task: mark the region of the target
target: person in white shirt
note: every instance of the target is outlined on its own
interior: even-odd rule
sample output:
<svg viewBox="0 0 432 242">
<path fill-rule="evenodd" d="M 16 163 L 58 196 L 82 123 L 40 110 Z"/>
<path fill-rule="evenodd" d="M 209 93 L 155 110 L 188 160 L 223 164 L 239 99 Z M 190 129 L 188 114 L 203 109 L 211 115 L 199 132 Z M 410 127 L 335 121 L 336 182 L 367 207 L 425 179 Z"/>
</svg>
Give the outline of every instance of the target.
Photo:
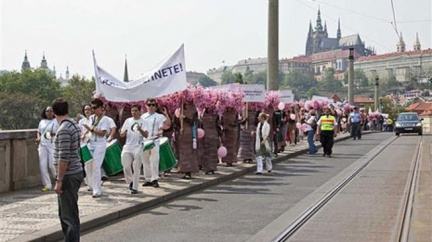
<svg viewBox="0 0 432 242">
<path fill-rule="evenodd" d="M 159 138 L 163 132 L 163 128 L 164 122 L 166 126 L 172 125 L 169 119 L 168 121 L 165 116 L 156 112 L 157 108 L 157 104 L 155 99 L 150 98 L 146 100 L 147 112 L 142 115 L 141 117 L 144 121 L 145 126 L 148 132 L 148 137 L 146 140 L 154 140 L 154 146 L 152 149 L 144 151 L 142 156 L 142 160 L 144 168 L 144 172 L 145 182 L 142 186 L 148 186 L 159 187 L 158 181 L 159 177 Z"/>
<path fill-rule="evenodd" d="M 129 184 L 129 189 L 131 190 L 131 194 L 136 194 L 140 175 L 142 161 L 141 160 L 142 153 L 143 147 L 143 137 L 147 137 L 148 133 L 144 124 L 144 120 L 140 117 L 141 113 L 139 105 L 133 105 L 131 109 L 132 117 L 128 118 L 124 123 L 121 129 L 120 134 L 121 138 L 126 136 L 126 142 L 123 148 L 121 155 L 122 164 L 124 172 L 126 183 Z"/>
<path fill-rule="evenodd" d="M 104 109 L 104 118 L 105 116 L 108 120 L 109 124 L 109 133 L 108 131 L 106 135 L 107 137 L 106 142 L 108 143 L 112 141 L 114 138 L 117 131 L 117 127 L 114 121 L 111 117 L 107 116 L 106 117 L 106 112 Z M 108 176 L 106 172 L 102 166 L 101 168 L 101 174 L 102 186 L 104 181 L 108 180 Z"/>
<path fill-rule="evenodd" d="M 39 123 L 37 133 L 37 137 L 35 141 L 38 145 L 39 165 L 43 187 L 41 191 L 46 192 L 52 190 L 52 183 L 50 177 L 49 172 L 51 172 L 52 177 L 56 177 L 56 170 L 54 166 L 53 145 L 55 134 L 59 126 L 57 121 L 54 116 L 53 109 L 50 107 L 45 108 L 41 115 L 42 119 Z"/>
<path fill-rule="evenodd" d="M 101 197 L 102 193 L 101 184 L 101 169 L 103 161 L 105 156 L 106 148 L 106 135 L 110 128 L 109 120 L 103 114 L 103 102 L 99 99 L 94 99 L 91 103 L 91 107 L 94 112 L 94 114 L 90 116 L 90 124 L 83 124 L 83 126 L 87 131 L 83 134 L 82 139 L 89 133 L 91 134 L 88 147 L 93 157 L 93 161 L 86 163 L 85 167 L 89 182 L 90 190 L 94 191 L 93 192 L 93 198 Z"/>
<path fill-rule="evenodd" d="M 306 127 L 308 146 L 308 154 L 311 155 L 317 153 L 318 149 L 315 144 L 314 142 L 315 134 L 317 127 L 317 123 L 318 119 L 317 119 L 315 110 L 310 110 L 310 116 L 307 120 L 306 122 L 307 128 Z"/>
<path fill-rule="evenodd" d="M 268 115 L 265 113 L 260 113 L 258 117 L 259 122 L 257 126 L 255 134 L 256 136 L 255 148 L 257 157 L 256 156 L 257 168 L 256 174 L 261 175 L 263 171 L 263 159 L 265 159 L 266 164 L 266 168 L 270 174 L 271 170 L 272 172 L 271 150 L 269 134 L 270 134 L 270 126 L 268 122 L 267 123 Z"/>
</svg>

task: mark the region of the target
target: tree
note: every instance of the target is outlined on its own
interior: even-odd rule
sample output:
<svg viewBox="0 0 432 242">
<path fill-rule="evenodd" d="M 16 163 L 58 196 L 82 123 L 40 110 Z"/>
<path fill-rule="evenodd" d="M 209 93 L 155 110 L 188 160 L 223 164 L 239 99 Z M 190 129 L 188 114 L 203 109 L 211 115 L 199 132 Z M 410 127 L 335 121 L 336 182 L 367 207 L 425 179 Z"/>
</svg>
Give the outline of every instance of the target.
<svg viewBox="0 0 432 242">
<path fill-rule="evenodd" d="M 235 73 L 235 83 L 243 84 L 243 77 L 241 73 Z"/>
<path fill-rule="evenodd" d="M 252 69 L 251 71 L 248 65 L 245 72 L 244 71 L 243 79 L 245 83 L 252 83 L 254 78 L 254 75 Z"/>
<path fill-rule="evenodd" d="M 286 75 L 284 82 L 284 85 L 288 86 L 292 88 L 296 88 L 300 91 L 305 92 L 309 90 L 312 87 L 316 85 L 316 81 L 314 79 L 312 75 L 302 73 L 297 71 L 293 71 Z"/>
<path fill-rule="evenodd" d="M 251 83 L 258 84 L 264 84 L 266 87 L 267 81 L 267 72 L 265 71 L 261 71 L 263 72 L 260 72 L 254 75 L 253 82 Z"/>
<path fill-rule="evenodd" d="M 316 87 L 312 87 L 307 91 L 306 95 L 308 99 L 311 99 L 313 95 L 319 95 L 318 89 Z"/>
<path fill-rule="evenodd" d="M 38 128 L 38 123 L 41 118 L 41 113 L 46 107 L 43 100 L 42 100 L 33 94 L 13 93 L 2 93 L 0 96 L 0 129 L 9 130 Z"/>
<path fill-rule="evenodd" d="M 85 104 L 89 104 L 93 98 L 93 91 L 95 91 L 95 84 L 94 80 L 89 80 L 84 77 L 77 75 L 73 75 L 69 80 L 67 86 L 63 87 L 61 93 L 61 97 L 68 101 L 69 107 L 69 112 L 71 116 L 73 116 L 81 111 L 82 106 Z"/>
<path fill-rule="evenodd" d="M 329 92 L 332 92 L 341 90 L 342 86 L 342 83 L 334 78 L 334 70 L 333 68 L 329 68 L 325 71 L 323 80 L 320 82 L 320 86 L 325 90 Z"/>
<path fill-rule="evenodd" d="M 216 86 L 218 83 L 209 77 L 205 75 L 206 76 L 203 76 L 198 79 L 198 83 L 200 83 L 203 87 Z"/>
<path fill-rule="evenodd" d="M 236 79 L 235 75 L 230 71 L 224 71 L 221 77 L 221 84 L 227 84 L 234 83 Z"/>
</svg>

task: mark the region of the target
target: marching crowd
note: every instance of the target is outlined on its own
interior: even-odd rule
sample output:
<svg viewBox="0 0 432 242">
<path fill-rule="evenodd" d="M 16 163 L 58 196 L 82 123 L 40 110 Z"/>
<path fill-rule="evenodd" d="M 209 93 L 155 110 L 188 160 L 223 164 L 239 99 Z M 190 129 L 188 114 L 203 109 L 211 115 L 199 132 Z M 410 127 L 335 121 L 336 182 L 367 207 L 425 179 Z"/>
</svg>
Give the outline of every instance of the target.
<svg viewBox="0 0 432 242">
<path fill-rule="evenodd" d="M 272 158 L 306 137 L 308 144 L 308 155 L 315 155 L 318 151 L 314 141 L 320 141 L 323 148 L 323 156 L 331 157 L 334 138 L 341 132 L 350 132 L 353 139 L 361 139 L 361 132 L 372 122 L 362 109 L 355 107 L 346 111 L 329 105 L 314 109 L 306 109 L 297 104 L 287 109 L 283 107 L 277 109 L 253 110 L 246 107 L 240 112 L 234 109 L 227 109 L 222 115 L 206 110 L 199 112 L 193 103 L 183 103 L 181 109 L 172 112 L 152 98 L 147 99 L 144 106 L 138 104 L 124 105 L 120 111 L 115 107 L 95 97 L 91 103 L 83 106 L 82 111 L 75 119 L 68 116 L 68 105 L 65 100 L 56 99 L 51 106 L 43 110 L 38 128 L 36 140 L 38 147 L 41 177 L 43 185 L 42 192 L 54 190 L 59 195 L 59 215 L 64 233 L 70 236 L 79 236 L 78 194 L 82 182 L 88 185 L 88 191 L 92 192 L 93 199 L 102 197 L 102 185 L 107 176 L 123 172 L 130 194 L 137 194 L 142 168 L 144 175 L 143 186 L 159 187 L 159 177 L 161 173 L 176 169 L 178 173 L 184 173 L 183 179 L 192 179 L 192 174 L 201 170 L 208 175 L 214 174 L 220 161 L 230 167 L 239 160 L 248 163 L 256 161 L 256 175 L 262 175 L 265 168 L 269 174 L 273 169 Z M 111 157 L 121 157 L 111 160 L 107 157 L 111 143 L 119 147 L 113 152 L 118 152 Z M 50 177 L 50 173 L 56 180 L 54 189 Z"/>
</svg>

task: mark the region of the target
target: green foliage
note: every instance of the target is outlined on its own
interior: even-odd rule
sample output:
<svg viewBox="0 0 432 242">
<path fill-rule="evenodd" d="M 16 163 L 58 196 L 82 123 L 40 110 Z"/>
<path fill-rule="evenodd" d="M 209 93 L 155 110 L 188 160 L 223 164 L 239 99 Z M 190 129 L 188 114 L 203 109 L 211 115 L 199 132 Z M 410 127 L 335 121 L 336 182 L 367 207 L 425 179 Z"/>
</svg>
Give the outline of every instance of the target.
<svg viewBox="0 0 432 242">
<path fill-rule="evenodd" d="M 61 97 L 68 101 L 70 109 L 69 112 L 70 116 L 74 117 L 77 113 L 81 112 L 81 109 L 84 104 L 88 104 L 92 101 L 93 92 L 95 89 L 95 82 L 89 80 L 84 77 L 80 77 L 79 75 L 73 75 L 69 80 L 67 86 L 63 87 L 61 93 Z"/>
<path fill-rule="evenodd" d="M 264 84 L 266 87 L 267 81 L 267 72 L 265 71 L 261 71 L 263 72 L 260 72 L 254 75 L 253 82 L 251 83 L 256 84 Z"/>
<path fill-rule="evenodd" d="M 311 99 L 313 95 L 319 95 L 318 89 L 316 87 L 312 87 L 307 91 L 306 95 L 307 99 Z"/>
<path fill-rule="evenodd" d="M 286 75 L 284 82 L 284 85 L 288 86 L 291 88 L 297 88 L 299 91 L 303 92 L 307 92 L 308 90 L 316 85 L 316 81 L 314 79 L 312 75 L 302 73 L 297 71 L 293 71 Z"/>
<path fill-rule="evenodd" d="M 342 88 L 342 83 L 334 78 L 334 70 L 333 68 L 329 68 L 325 71 L 323 80 L 319 83 L 320 87 L 324 89 L 326 91 L 331 92 L 340 91 Z"/>
<path fill-rule="evenodd" d="M 218 84 L 218 83 L 209 77 L 205 75 L 205 76 L 199 78 L 198 83 L 199 83 L 204 87 L 214 86 Z"/>
<path fill-rule="evenodd" d="M 236 79 L 235 75 L 232 72 L 228 71 L 224 71 L 221 77 L 221 84 L 227 84 L 234 83 Z"/>
<path fill-rule="evenodd" d="M 7 130 L 26 129 L 37 128 L 41 113 L 46 107 L 43 100 L 32 94 L 27 94 L 16 92 L 18 93 L 1 93 L 0 98 L 0 129 Z"/>
<path fill-rule="evenodd" d="M 50 105 L 55 98 L 61 97 L 69 102 L 70 110 L 70 115 L 73 116 L 80 111 L 82 103 L 89 103 L 92 98 L 92 93 L 95 89 L 94 81 L 91 81 L 79 76 L 73 76 L 69 81 L 68 86 L 62 87 L 54 76 L 42 69 L 35 70 L 27 70 L 22 73 L 14 72 L 5 72 L 0 75 L 0 129 L 22 129 L 37 128 L 38 123 L 41 118 L 40 115 L 43 109 Z"/>
<path fill-rule="evenodd" d="M 235 83 L 243 84 L 243 77 L 241 73 L 235 73 Z"/>
<path fill-rule="evenodd" d="M 247 68 L 243 76 L 243 79 L 245 83 L 253 83 L 254 79 L 254 75 L 252 69 L 251 71 L 248 65 Z"/>
</svg>

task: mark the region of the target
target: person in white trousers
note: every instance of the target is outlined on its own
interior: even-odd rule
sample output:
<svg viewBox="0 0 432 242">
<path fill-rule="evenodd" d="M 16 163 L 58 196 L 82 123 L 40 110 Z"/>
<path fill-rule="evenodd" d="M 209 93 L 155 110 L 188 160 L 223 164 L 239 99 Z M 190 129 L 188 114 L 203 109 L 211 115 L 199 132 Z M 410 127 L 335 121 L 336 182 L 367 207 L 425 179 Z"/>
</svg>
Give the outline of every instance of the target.
<svg viewBox="0 0 432 242">
<path fill-rule="evenodd" d="M 43 187 L 41 191 L 46 192 L 52 190 L 52 184 L 50 174 L 51 173 L 52 177 L 56 178 L 56 170 L 54 166 L 53 145 L 53 141 L 57 130 L 59 125 L 57 121 L 54 117 L 53 111 L 51 107 L 47 107 L 41 114 L 42 120 L 40 121 L 38 126 L 37 137 L 35 141 L 38 145 L 39 165 Z"/>
<path fill-rule="evenodd" d="M 142 186 L 147 186 L 160 187 L 158 182 L 159 176 L 159 137 L 162 135 L 164 122 L 169 122 L 164 115 L 160 114 L 156 112 L 157 108 L 157 104 L 155 99 L 151 98 L 146 100 L 146 104 L 147 112 L 140 117 L 144 120 L 145 127 L 147 127 L 148 134 L 148 138 L 145 140 L 153 140 L 154 144 L 154 147 L 150 149 L 143 152 L 142 159 L 143 164 L 144 168 L 144 176 L 146 181 Z M 172 124 L 170 123 L 166 123 L 167 126 Z"/>
<path fill-rule="evenodd" d="M 131 108 L 132 117 L 128 118 L 124 123 L 121 129 L 120 134 L 121 138 L 126 136 L 126 141 L 121 154 L 121 159 L 126 182 L 128 184 L 132 194 L 138 193 L 137 189 L 141 171 L 141 167 L 142 163 L 141 159 L 143 148 L 143 137 L 147 137 L 148 133 L 144 125 L 144 121 L 141 117 L 140 106 L 138 105 L 133 105 Z"/>
<path fill-rule="evenodd" d="M 267 121 L 268 117 L 267 113 L 260 113 L 258 118 L 259 122 L 255 133 L 256 137 L 255 147 L 256 153 L 257 170 L 255 174 L 260 175 L 263 173 L 263 159 L 265 159 L 266 164 L 266 168 L 269 173 L 273 170 L 271 158 L 271 149 L 269 137 L 270 130 L 270 126 Z"/>
<path fill-rule="evenodd" d="M 91 107 L 94 112 L 94 114 L 90 116 L 90 124 L 83 124 L 83 126 L 87 131 L 83 134 L 82 138 L 86 136 L 87 132 L 91 134 L 88 146 L 91 153 L 93 157 L 93 161 L 89 162 L 85 164 L 86 173 L 88 178 L 90 189 L 93 193 L 93 198 L 97 198 L 102 196 L 101 179 L 101 169 L 103 161 L 105 156 L 106 148 L 106 134 L 110 128 L 108 119 L 103 114 L 102 105 L 103 107 L 103 102 L 99 99 L 94 99 L 91 103 Z"/>
</svg>

